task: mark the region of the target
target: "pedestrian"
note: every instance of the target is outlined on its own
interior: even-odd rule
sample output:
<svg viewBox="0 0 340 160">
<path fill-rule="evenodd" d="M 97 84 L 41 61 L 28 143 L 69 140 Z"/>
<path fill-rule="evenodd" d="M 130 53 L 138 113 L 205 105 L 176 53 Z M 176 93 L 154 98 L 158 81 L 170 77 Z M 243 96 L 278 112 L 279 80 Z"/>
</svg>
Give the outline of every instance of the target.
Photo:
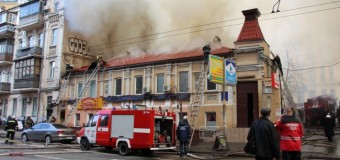
<svg viewBox="0 0 340 160">
<path fill-rule="evenodd" d="M 5 143 L 7 144 L 9 141 L 11 145 L 12 144 L 13 144 L 14 137 L 16 128 L 18 125 L 17 120 L 16 122 L 15 116 L 12 116 L 10 120 L 8 120 L 5 126 L 5 130 L 7 131 Z"/>
<path fill-rule="evenodd" d="M 28 115 L 25 122 L 25 129 L 29 129 L 30 128 L 34 125 L 34 123 L 31 117 Z"/>
<path fill-rule="evenodd" d="M 52 115 L 50 122 L 51 123 L 56 123 L 56 118 L 53 116 Z"/>
<path fill-rule="evenodd" d="M 253 122 L 249 131 L 247 139 L 249 144 L 249 141 L 254 140 L 255 144 L 255 159 L 258 160 L 272 160 L 273 158 L 278 159 L 280 159 L 280 141 L 279 136 L 273 122 L 271 122 L 268 118 L 270 114 L 271 110 L 270 108 L 262 108 L 261 111 L 261 117 L 257 120 Z"/>
<path fill-rule="evenodd" d="M 187 154 L 187 148 L 186 148 L 190 138 L 191 138 L 191 130 L 189 124 L 187 120 L 187 116 L 184 116 L 183 119 L 179 124 L 176 131 L 177 138 L 180 142 L 180 157 L 183 157 L 184 154 Z"/>
<path fill-rule="evenodd" d="M 324 126 L 325 124 L 325 135 L 328 139 L 328 142 L 332 142 L 332 137 L 334 136 L 334 132 L 335 122 L 332 118 L 330 114 L 328 113 L 326 116 Z"/>
<path fill-rule="evenodd" d="M 280 118 L 280 120 L 276 122 L 276 128 L 279 132 L 281 141 L 280 142 L 280 148 L 282 151 L 282 159 L 285 160 L 301 160 L 301 142 L 303 134 L 303 127 L 301 121 L 300 121 L 294 116 L 294 108 L 292 107 L 287 107 L 286 106 L 284 115 Z"/>
</svg>

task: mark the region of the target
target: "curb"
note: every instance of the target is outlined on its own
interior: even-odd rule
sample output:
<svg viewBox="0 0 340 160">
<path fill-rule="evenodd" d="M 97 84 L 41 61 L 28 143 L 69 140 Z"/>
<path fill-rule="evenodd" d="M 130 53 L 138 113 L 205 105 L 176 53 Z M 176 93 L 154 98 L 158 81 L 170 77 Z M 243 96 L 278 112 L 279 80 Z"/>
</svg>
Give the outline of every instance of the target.
<svg viewBox="0 0 340 160">
<path fill-rule="evenodd" d="M 57 151 L 55 152 L 16 152 L 4 153 L 0 154 L 0 156 L 16 156 L 31 155 L 49 154 L 60 154 L 75 153 L 89 153 L 93 151 Z"/>
</svg>

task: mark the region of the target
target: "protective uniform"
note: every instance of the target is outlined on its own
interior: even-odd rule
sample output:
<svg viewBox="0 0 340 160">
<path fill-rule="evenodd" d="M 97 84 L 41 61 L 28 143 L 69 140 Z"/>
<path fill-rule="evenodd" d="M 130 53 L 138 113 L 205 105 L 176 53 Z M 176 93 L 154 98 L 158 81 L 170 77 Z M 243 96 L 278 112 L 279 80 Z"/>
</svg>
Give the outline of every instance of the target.
<svg viewBox="0 0 340 160">
<path fill-rule="evenodd" d="M 8 120 L 5 126 L 5 130 L 7 131 L 6 139 L 5 143 L 7 144 L 9 140 L 10 144 L 13 144 L 14 137 L 16 128 L 18 125 L 17 121 L 15 120 L 15 116 L 12 116 L 10 120 Z"/>
</svg>

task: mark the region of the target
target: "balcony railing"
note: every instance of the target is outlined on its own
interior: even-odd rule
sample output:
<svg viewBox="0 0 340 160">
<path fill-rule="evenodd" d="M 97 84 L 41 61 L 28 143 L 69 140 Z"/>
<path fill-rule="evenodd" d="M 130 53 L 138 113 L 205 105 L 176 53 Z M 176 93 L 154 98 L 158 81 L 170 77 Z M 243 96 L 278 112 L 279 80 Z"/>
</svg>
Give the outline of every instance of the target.
<svg viewBox="0 0 340 160">
<path fill-rule="evenodd" d="M 12 62 L 13 60 L 13 54 L 9 53 L 0 53 L 0 61 L 7 61 Z"/>
<path fill-rule="evenodd" d="M 31 88 L 39 88 L 40 79 L 39 78 L 35 78 L 33 79 L 15 79 L 14 82 L 14 89 L 18 89 Z"/>
<path fill-rule="evenodd" d="M 2 38 L 9 37 L 13 37 L 15 33 L 15 26 L 12 24 L 7 24 L 5 25 L 0 27 L 0 37 Z"/>
<path fill-rule="evenodd" d="M 19 20 L 19 25 L 17 27 L 18 29 L 27 30 L 25 31 L 30 30 L 31 30 L 35 28 L 38 28 L 43 27 L 43 14 L 41 13 L 36 13 L 38 14 L 28 15 L 30 16 L 21 17 Z"/>
<path fill-rule="evenodd" d="M 42 48 L 38 47 L 32 47 L 28 48 L 23 48 L 18 50 L 16 54 L 16 58 L 24 57 L 26 56 L 30 56 L 37 55 L 42 56 Z"/>
<path fill-rule="evenodd" d="M 4 82 L 0 82 L 0 91 L 10 91 L 10 83 Z"/>
</svg>

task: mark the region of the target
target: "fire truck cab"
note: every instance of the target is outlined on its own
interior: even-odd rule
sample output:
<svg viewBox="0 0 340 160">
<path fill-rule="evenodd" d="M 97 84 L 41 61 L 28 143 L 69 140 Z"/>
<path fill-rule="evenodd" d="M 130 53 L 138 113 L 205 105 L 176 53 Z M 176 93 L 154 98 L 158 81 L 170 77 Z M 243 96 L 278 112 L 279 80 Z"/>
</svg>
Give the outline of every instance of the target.
<svg viewBox="0 0 340 160">
<path fill-rule="evenodd" d="M 124 156 L 133 150 L 142 150 L 142 153 L 151 153 L 155 150 L 167 150 L 176 148 L 175 115 L 174 113 L 160 112 L 153 110 L 140 110 L 130 109 L 128 110 L 101 110 L 91 118 L 84 128 L 84 135 L 81 136 L 80 141 L 80 148 L 83 150 L 89 150 L 91 146 L 101 146 L 109 149 L 118 148 L 119 154 Z"/>
</svg>

